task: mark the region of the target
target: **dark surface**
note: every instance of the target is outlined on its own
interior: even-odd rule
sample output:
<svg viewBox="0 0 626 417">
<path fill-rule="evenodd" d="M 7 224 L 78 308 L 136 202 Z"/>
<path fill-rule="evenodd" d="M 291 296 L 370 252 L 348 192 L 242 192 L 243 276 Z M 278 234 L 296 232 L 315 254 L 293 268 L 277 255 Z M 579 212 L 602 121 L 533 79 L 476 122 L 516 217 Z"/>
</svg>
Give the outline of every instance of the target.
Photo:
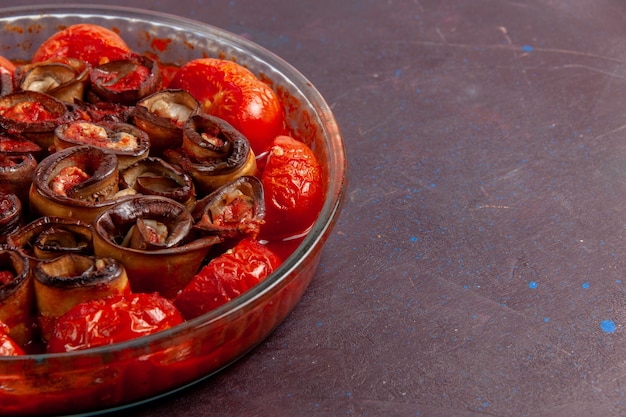
<svg viewBox="0 0 626 417">
<path fill-rule="evenodd" d="M 343 214 L 326 246 L 319 271 L 301 302 L 281 327 L 249 355 L 217 375 L 177 394 L 129 410 L 133 416 L 154 416 L 595 416 L 626 415 L 626 240 L 626 3 L 620 0 L 540 0 L 518 1 L 456 0 L 179 1 L 108 2 L 168 12 L 209 23 L 251 39 L 287 60 L 315 84 L 333 108 L 345 140 L 350 165 L 349 186 Z"/>
</svg>

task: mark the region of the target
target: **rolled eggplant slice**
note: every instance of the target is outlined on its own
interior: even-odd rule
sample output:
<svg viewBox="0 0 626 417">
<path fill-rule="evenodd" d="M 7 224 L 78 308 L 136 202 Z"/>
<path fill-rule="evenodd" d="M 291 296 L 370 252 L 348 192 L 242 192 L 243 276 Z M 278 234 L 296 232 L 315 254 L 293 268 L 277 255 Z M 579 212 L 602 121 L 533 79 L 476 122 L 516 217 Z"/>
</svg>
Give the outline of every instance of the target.
<svg viewBox="0 0 626 417">
<path fill-rule="evenodd" d="M 215 236 L 196 238 L 190 233 L 193 222 L 191 214 L 184 205 L 167 198 L 155 196 L 134 196 L 106 210 L 94 221 L 94 250 L 97 256 L 105 256 L 117 259 L 125 266 L 134 292 L 158 292 L 166 298 L 173 298 L 179 290 L 183 288 L 197 271 L 212 246 L 220 242 L 219 238 Z"/>
<path fill-rule="evenodd" d="M 152 94 L 137 102 L 134 118 L 134 124 L 149 134 L 151 146 L 150 151 L 151 156 L 162 156 L 163 150 L 179 148 L 182 144 L 183 136 L 183 126 L 190 117 L 199 112 L 200 104 L 191 94 L 183 90 L 171 90 L 167 89 Z"/>
<path fill-rule="evenodd" d="M 7 235 L 17 230 L 22 224 L 24 218 L 20 199 L 14 194 L 0 194 L 0 244 L 5 244 Z"/>
<path fill-rule="evenodd" d="M 178 167 L 174 166 L 159 158 L 153 157 L 149 157 L 139 161 L 120 172 L 120 188 L 133 188 L 138 194 L 159 196 L 169 198 L 183 204 L 190 209 L 195 203 L 195 187 L 192 178 Z"/>
<path fill-rule="evenodd" d="M 89 145 L 112 151 L 117 156 L 119 169 L 123 169 L 132 164 L 149 156 L 150 143 L 148 134 L 135 126 L 125 123 L 105 122 L 75 121 L 56 127 L 55 132 L 54 144 L 57 151 L 80 145 Z"/>
<path fill-rule="evenodd" d="M 14 249 L 2 248 L 0 252 L 0 322 L 4 322 L 9 328 L 9 336 L 21 346 L 26 346 L 34 337 L 35 309 L 35 303 L 30 262 L 25 256 Z"/>
<path fill-rule="evenodd" d="M 75 254 L 66 254 L 56 258 L 39 262 L 33 269 L 35 298 L 38 313 L 37 318 L 41 332 L 42 340 L 47 341 L 52 333 L 56 320 L 77 304 L 96 299 L 101 299 L 111 295 L 124 294 L 130 294 L 131 290 L 127 274 L 123 265 L 115 259 L 103 257 L 87 256 Z"/>
<path fill-rule="evenodd" d="M 34 91 L 19 91 L 0 97 L 0 127 L 7 131 L 22 134 L 35 142 L 44 149 L 48 149 L 53 144 L 54 136 L 54 130 L 58 124 L 66 123 L 70 114 L 66 105 L 61 101 L 47 94 Z"/>
<path fill-rule="evenodd" d="M 69 148 L 52 154 L 40 162 L 34 173 L 29 195 L 31 211 L 41 216 L 68 217 L 75 218 L 90 223 L 106 208 L 119 202 L 120 198 L 116 195 L 119 190 L 118 165 L 118 159 L 113 152 L 88 145 L 82 145 Z"/>
<path fill-rule="evenodd" d="M 28 64 L 17 67 L 14 75 L 15 81 L 23 91 L 34 91 L 48 94 L 61 101 L 72 103 L 76 100 L 83 100 L 89 79 L 89 66 L 83 61 L 71 58 L 68 58 L 62 61 L 46 61 Z"/>
<path fill-rule="evenodd" d="M 197 201 L 192 213 L 195 222 L 194 227 L 204 233 L 218 235 L 224 240 L 240 239 L 244 237 L 257 238 L 265 215 L 265 207 L 262 182 L 255 176 L 242 176 L 218 189 L 209 195 Z"/>
<path fill-rule="evenodd" d="M 66 254 L 93 255 L 93 229 L 91 224 L 73 218 L 55 217 L 41 217 L 7 235 L 7 243 L 8 247 L 15 249 L 28 258 L 33 268 L 42 260 L 53 259 Z"/>
<path fill-rule="evenodd" d="M 162 86 L 162 79 L 159 68 L 155 61 L 145 56 L 136 55 L 132 59 L 112 61 L 92 68 L 90 72 L 90 83 L 92 96 L 89 101 L 104 101 L 129 105 L 133 105 L 139 100 L 160 90 Z"/>
<path fill-rule="evenodd" d="M 131 123 L 135 112 L 135 106 L 128 106 L 117 103 L 103 102 L 91 103 L 76 100 L 71 107 L 72 115 L 68 118 L 71 120 L 77 120 L 90 121 L 96 123 L 103 122 L 126 123 Z"/>
<path fill-rule="evenodd" d="M 15 194 L 20 200 L 23 210 L 27 210 L 29 206 L 29 191 L 38 162 L 33 155 L 28 153 L 12 155 L 0 152 L 0 193 L 5 194 Z"/>
<path fill-rule="evenodd" d="M 183 170 L 189 173 L 192 177 L 200 194 L 207 195 L 227 183 L 243 175 L 255 175 L 257 167 L 255 156 L 248 141 L 243 135 L 222 119 L 206 114 L 198 114 L 190 117 L 183 127 L 183 140 L 181 148 L 177 150 L 165 150 L 164 157 L 169 162 L 181 166 Z"/>
</svg>

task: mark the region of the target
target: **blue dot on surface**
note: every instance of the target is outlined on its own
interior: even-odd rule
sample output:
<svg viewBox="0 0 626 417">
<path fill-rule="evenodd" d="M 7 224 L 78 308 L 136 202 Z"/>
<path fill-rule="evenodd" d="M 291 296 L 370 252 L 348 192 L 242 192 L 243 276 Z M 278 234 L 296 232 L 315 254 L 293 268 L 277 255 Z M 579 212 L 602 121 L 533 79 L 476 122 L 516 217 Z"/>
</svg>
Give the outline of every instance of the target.
<svg viewBox="0 0 626 417">
<path fill-rule="evenodd" d="M 582 283 L 581 287 L 584 289 L 586 289 L 590 288 L 590 284 L 589 282 L 586 282 Z"/>
<path fill-rule="evenodd" d="M 547 323 L 550 321 L 550 318 L 548 317 L 546 317 L 542 320 Z"/>
<path fill-rule="evenodd" d="M 417 242 L 418 238 L 415 236 L 414 236 L 410 238 L 411 242 Z"/>
<path fill-rule="evenodd" d="M 603 320 L 600 324 L 603 331 L 607 333 L 611 333 L 615 332 L 616 328 L 616 325 L 614 321 L 610 320 Z"/>
<path fill-rule="evenodd" d="M 521 49 L 523 50 L 521 51 L 527 52 L 531 52 L 533 51 L 533 47 L 529 45 L 523 45 Z"/>
<path fill-rule="evenodd" d="M 528 285 L 528 286 L 530 286 L 528 287 L 533 289 L 538 287 L 538 283 L 534 281 L 530 281 Z"/>
</svg>

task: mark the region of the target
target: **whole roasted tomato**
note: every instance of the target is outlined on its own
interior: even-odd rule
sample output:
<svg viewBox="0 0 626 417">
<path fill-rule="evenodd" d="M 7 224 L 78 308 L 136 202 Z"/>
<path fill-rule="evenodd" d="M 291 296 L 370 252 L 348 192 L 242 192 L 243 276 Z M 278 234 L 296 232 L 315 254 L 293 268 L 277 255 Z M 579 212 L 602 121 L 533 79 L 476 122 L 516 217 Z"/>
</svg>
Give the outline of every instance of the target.
<svg viewBox="0 0 626 417">
<path fill-rule="evenodd" d="M 272 89 L 244 67 L 232 61 L 210 58 L 200 58 L 189 62 L 182 66 L 169 83 L 169 88 L 186 90 L 194 96 L 202 105 L 205 112 L 225 120 L 238 130 L 248 139 L 255 154 L 260 154 L 268 148 L 272 140 L 283 131 L 284 113 L 278 98 Z"/>
<path fill-rule="evenodd" d="M 0 322 L 0 356 L 16 356 L 25 354 L 21 347 L 8 335 L 9 331 L 9 327 L 4 323 Z"/>
<path fill-rule="evenodd" d="M 273 140 L 261 178 L 264 189 L 264 196 L 266 208 L 265 222 L 261 229 L 261 238 L 268 239 L 291 237 L 306 232 L 317 218 L 323 203 L 322 167 L 313 152 L 307 145 L 289 136 L 280 136 Z"/>
<path fill-rule="evenodd" d="M 117 33 L 98 25 L 84 23 L 70 26 L 54 34 L 45 40 L 34 53 L 32 62 L 37 62 L 68 57 L 78 59 L 86 62 L 93 66 L 104 64 L 111 61 L 126 59 L 132 56 L 132 52 L 125 42 Z"/>
<path fill-rule="evenodd" d="M 265 246 L 253 239 L 249 238 L 242 240 L 231 250 L 213 259 L 196 275 L 191 280 L 175 299 L 175 304 L 186 319 L 191 319 L 220 306 L 244 293 L 264 279 L 280 265 L 281 259 Z"/>
<path fill-rule="evenodd" d="M 75 306 L 57 320 L 53 333 L 48 343 L 48 352 L 53 353 L 86 349 L 128 340 L 138 337 L 148 335 L 175 326 L 183 321 L 181 314 L 171 302 L 156 293 L 138 293 L 127 295 L 115 295 L 82 303 Z"/>
</svg>

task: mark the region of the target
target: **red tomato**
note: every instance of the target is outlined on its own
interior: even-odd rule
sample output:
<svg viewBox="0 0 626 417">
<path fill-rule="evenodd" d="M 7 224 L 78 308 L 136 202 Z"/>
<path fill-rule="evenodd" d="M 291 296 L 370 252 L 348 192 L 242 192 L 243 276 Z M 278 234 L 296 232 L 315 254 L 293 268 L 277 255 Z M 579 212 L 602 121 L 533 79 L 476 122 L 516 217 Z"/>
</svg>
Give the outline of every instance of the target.
<svg viewBox="0 0 626 417">
<path fill-rule="evenodd" d="M 25 354 L 22 348 L 8 335 L 9 331 L 9 327 L 4 323 L 0 322 L 0 356 L 16 356 Z"/>
<path fill-rule="evenodd" d="M 186 319 L 191 319 L 220 306 L 242 294 L 263 280 L 280 265 L 281 260 L 269 249 L 254 239 L 243 239 L 231 250 L 213 259 L 196 275 L 191 280 L 175 299 L 175 304 Z"/>
<path fill-rule="evenodd" d="M 170 301 L 155 293 L 138 293 L 127 295 L 115 295 L 79 304 L 71 309 L 57 320 L 53 333 L 48 343 L 48 352 L 53 353 L 86 349 L 123 341 L 155 333 L 182 323 L 183 319 L 180 313 Z"/>
<path fill-rule="evenodd" d="M 210 58 L 201 58 L 189 62 L 182 66 L 169 83 L 169 88 L 186 90 L 194 96 L 202 105 L 205 112 L 225 120 L 242 133 L 250 142 L 253 152 L 257 155 L 265 151 L 276 136 L 283 132 L 284 112 L 277 96 L 271 88 L 255 76 L 251 71 L 232 61 Z"/>
<path fill-rule="evenodd" d="M 268 240 L 293 236 L 306 232 L 314 222 L 319 214 L 323 201 L 322 167 L 312 151 L 307 145 L 288 136 L 279 136 L 274 141 L 269 153 L 261 178 L 264 189 L 264 194 L 266 209 L 265 222 L 261 229 L 261 238 Z"/>
<path fill-rule="evenodd" d="M 0 73 L 4 70 L 8 72 L 9 74 L 13 75 L 15 71 L 16 67 L 11 61 L 6 58 L 2 56 L 0 56 Z"/>
<path fill-rule="evenodd" d="M 67 57 L 83 60 L 94 66 L 117 60 L 127 59 L 133 54 L 125 42 L 117 33 L 101 26 L 86 23 L 70 26 L 54 34 L 45 40 L 34 53 L 32 62 L 38 62 Z"/>
</svg>

